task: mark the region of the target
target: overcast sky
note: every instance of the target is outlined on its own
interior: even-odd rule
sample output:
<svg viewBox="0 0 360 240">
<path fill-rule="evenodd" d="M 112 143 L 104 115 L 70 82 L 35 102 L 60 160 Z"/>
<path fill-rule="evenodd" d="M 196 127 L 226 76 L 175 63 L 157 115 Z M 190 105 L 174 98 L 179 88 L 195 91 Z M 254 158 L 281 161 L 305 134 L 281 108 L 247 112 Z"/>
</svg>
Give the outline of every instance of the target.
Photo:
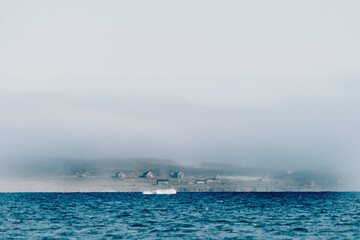
<svg viewBox="0 0 360 240">
<path fill-rule="evenodd" d="M 360 81 L 360 30 L 360 1 L 151 1 L 2 1 L 0 6 L 0 157 L 4 161 L 13 157 L 152 157 L 169 158 L 185 163 L 206 162 L 228 162 L 243 165 L 298 168 L 312 166 L 351 169 L 358 162 L 360 145 Z"/>
</svg>

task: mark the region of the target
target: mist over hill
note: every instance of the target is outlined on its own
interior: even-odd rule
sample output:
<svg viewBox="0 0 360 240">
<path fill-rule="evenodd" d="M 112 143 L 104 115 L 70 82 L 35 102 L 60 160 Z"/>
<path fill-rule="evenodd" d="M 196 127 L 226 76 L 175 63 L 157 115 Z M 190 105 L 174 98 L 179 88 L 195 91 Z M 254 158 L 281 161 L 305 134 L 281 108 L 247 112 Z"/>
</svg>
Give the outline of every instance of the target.
<svg viewBox="0 0 360 240">
<path fill-rule="evenodd" d="M 125 158 L 113 159 L 101 158 L 97 159 L 61 158 L 41 159 L 7 164 L 6 168 L 2 168 L 2 180 L 8 182 L 0 184 L 3 187 L 0 191 L 128 191 L 143 191 L 148 189 L 165 188 L 174 188 L 180 191 L 215 191 L 219 192 L 227 191 L 334 191 L 343 189 L 339 177 L 329 172 L 303 171 L 291 171 L 272 169 L 243 167 L 231 164 L 205 163 L 190 165 L 182 164 L 170 159 L 144 158 Z M 181 177 L 174 177 L 176 173 L 181 173 Z M 143 177 L 149 171 L 149 176 Z"/>
<path fill-rule="evenodd" d="M 11 163 L 8 163 L 3 174 L 14 176 L 18 175 L 25 176 L 56 176 L 71 175 L 75 172 L 87 172 L 93 175 L 102 175 L 112 173 L 116 171 L 133 172 L 139 172 L 149 170 L 160 175 L 166 172 L 182 171 L 187 175 L 208 175 L 217 174 L 229 176 L 236 176 L 240 175 L 253 176 L 272 176 L 281 175 L 287 171 L 255 167 L 243 167 L 233 164 L 223 164 L 212 162 L 208 162 L 197 164 L 183 164 L 170 159 L 148 158 L 95 158 L 91 159 L 81 158 L 46 158 L 35 160 Z"/>
</svg>

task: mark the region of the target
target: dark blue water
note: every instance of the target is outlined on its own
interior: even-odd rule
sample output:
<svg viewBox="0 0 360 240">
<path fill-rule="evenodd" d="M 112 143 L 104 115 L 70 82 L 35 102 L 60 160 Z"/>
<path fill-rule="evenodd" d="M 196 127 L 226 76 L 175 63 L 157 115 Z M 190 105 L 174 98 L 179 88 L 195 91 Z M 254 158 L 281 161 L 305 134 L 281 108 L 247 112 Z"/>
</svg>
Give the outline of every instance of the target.
<svg viewBox="0 0 360 240">
<path fill-rule="evenodd" d="M 31 239 L 160 239 L 168 238 L 175 239 L 285 239 L 360 239 L 360 193 L 179 193 L 175 195 L 144 195 L 137 193 L 2 193 L 0 197 L 0 239 L 18 238 Z"/>
</svg>

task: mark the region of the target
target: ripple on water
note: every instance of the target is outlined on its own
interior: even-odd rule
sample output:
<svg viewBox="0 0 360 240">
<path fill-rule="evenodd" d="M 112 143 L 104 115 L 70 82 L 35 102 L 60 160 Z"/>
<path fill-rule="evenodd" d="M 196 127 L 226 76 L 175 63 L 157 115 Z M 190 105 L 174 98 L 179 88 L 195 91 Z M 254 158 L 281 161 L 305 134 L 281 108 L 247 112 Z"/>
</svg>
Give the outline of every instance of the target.
<svg viewBox="0 0 360 240">
<path fill-rule="evenodd" d="M 41 193 L 17 193 L 15 194 L 0 194 L 0 216 L 3 221 L 0 227 L 0 239 L 12 238 L 33 239 L 99 239 L 103 238 L 118 239 L 160 239 L 164 238 L 177 239 L 212 239 L 236 238 L 241 235 L 243 239 L 268 239 L 281 238 L 288 239 L 297 237 L 307 239 L 328 238 L 360 239 L 359 229 L 360 221 L 360 193 L 191 193 L 180 193 L 170 197 L 152 196 L 130 193 L 87 193 L 71 194 L 55 193 L 51 194 Z"/>
</svg>

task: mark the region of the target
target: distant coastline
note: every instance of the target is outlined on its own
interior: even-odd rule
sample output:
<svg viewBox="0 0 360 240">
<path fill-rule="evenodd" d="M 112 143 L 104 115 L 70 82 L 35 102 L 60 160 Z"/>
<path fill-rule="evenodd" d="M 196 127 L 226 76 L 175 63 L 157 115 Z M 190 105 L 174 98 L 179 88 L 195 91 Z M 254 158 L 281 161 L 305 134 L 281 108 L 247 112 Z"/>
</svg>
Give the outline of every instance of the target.
<svg viewBox="0 0 360 240">
<path fill-rule="evenodd" d="M 265 192 L 288 191 L 338 191 L 345 189 L 339 184 L 339 180 L 336 176 L 319 172 L 272 170 L 257 168 L 248 168 L 232 165 L 210 163 L 194 165 L 184 165 L 171 160 L 148 158 L 120 159 L 63 159 L 57 159 L 32 161 L 19 165 L 9 166 L 9 170 L 1 174 L 0 192 L 140 192 L 149 190 L 173 188 L 180 192 Z"/>
</svg>

